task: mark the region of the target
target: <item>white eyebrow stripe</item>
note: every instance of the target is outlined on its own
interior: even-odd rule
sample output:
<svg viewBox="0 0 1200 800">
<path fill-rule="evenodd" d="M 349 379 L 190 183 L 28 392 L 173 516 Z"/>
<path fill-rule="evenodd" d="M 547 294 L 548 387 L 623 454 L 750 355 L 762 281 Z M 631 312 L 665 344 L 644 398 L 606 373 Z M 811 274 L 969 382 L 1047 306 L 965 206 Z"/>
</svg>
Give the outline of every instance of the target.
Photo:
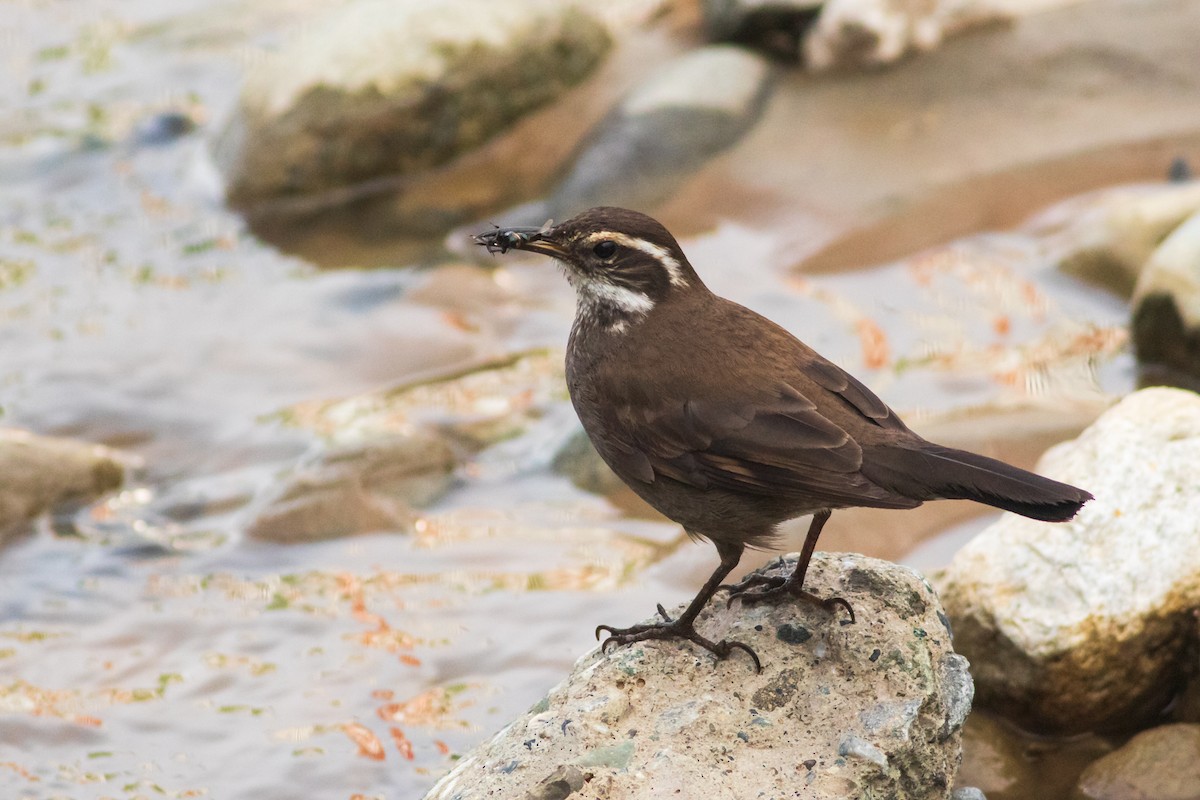
<svg viewBox="0 0 1200 800">
<path fill-rule="evenodd" d="M 605 240 L 609 240 L 621 245 L 638 250 L 656 259 L 667 272 L 671 284 L 681 289 L 689 285 L 683 275 L 682 267 L 678 260 L 673 257 L 667 249 L 651 242 L 624 234 L 613 232 L 602 231 L 588 235 L 585 239 L 585 244 Z"/>
</svg>

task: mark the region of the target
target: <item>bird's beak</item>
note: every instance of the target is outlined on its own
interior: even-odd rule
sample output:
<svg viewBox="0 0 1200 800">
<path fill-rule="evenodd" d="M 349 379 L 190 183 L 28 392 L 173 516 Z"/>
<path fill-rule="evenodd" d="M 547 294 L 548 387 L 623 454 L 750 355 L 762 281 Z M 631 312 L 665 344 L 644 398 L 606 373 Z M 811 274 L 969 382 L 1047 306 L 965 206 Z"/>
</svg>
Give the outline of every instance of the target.
<svg viewBox="0 0 1200 800">
<path fill-rule="evenodd" d="M 554 229 L 547 225 L 540 227 L 508 227 L 472 236 L 476 244 L 485 247 L 492 253 L 504 253 L 511 249 L 538 253 L 561 259 L 567 255 L 566 249 L 554 240 Z"/>
</svg>

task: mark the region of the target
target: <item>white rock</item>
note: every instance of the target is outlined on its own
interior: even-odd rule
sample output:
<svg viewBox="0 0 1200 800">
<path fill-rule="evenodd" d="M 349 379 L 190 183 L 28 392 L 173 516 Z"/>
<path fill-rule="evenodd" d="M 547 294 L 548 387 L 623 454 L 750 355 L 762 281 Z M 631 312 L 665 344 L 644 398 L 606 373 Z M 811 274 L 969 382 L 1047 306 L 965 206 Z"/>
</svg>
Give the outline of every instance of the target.
<svg viewBox="0 0 1200 800">
<path fill-rule="evenodd" d="M 937 581 L 954 626 L 956 646 L 970 659 L 981 703 L 1039 730 L 1074 732 L 1135 723 L 1158 713 L 1179 685 L 1189 641 L 1196 636 L 1190 614 L 1200 603 L 1200 552 L 1197 535 L 1200 505 L 1200 396 L 1180 390 L 1156 388 L 1133 393 L 1103 415 L 1077 439 L 1048 451 L 1037 468 L 1042 474 L 1086 488 L 1096 496 L 1072 522 L 1054 525 L 1008 514 L 965 546 Z"/>
<path fill-rule="evenodd" d="M 804 40 L 803 46 L 806 63 L 811 68 L 819 70 L 834 68 L 881 65 L 893 62 L 911 52 L 928 51 L 938 46 L 944 38 L 971 27 L 1008 18 L 1008 12 L 995 0 L 828 0 Z"/>
</svg>

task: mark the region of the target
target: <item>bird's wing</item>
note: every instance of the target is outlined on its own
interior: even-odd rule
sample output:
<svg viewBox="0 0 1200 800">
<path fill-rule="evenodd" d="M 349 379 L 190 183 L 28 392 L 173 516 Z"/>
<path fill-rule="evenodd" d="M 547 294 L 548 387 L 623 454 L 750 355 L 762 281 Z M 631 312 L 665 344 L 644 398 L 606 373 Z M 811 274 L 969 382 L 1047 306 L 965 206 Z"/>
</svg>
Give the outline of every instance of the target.
<svg viewBox="0 0 1200 800">
<path fill-rule="evenodd" d="M 815 402 L 789 383 L 782 383 L 773 391 L 765 392 L 747 387 L 744 397 L 725 396 L 709 400 L 696 396 L 681 400 L 660 395 L 656 400 L 625 404 L 613 410 L 617 417 L 609 432 L 622 432 L 610 441 L 622 471 L 646 483 L 663 476 L 703 490 L 718 489 L 751 494 L 815 499 L 834 505 L 861 505 L 887 507 L 911 507 L 914 503 L 870 482 L 861 472 L 863 450 L 849 433 L 820 412 Z M 838 395 L 869 420 L 895 419 L 885 404 L 849 376 L 844 383 L 833 373 L 815 380 L 831 382 L 837 389 L 814 388 Z"/>
</svg>

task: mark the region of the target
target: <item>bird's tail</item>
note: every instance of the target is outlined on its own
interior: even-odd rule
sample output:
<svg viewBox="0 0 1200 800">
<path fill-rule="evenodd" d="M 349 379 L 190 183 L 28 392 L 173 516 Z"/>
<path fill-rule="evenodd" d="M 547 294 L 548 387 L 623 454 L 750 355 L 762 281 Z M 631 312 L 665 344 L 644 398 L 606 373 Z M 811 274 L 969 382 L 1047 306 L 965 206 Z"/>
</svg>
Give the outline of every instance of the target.
<svg viewBox="0 0 1200 800">
<path fill-rule="evenodd" d="M 925 442 L 918 448 L 895 446 L 877 446 L 864 453 L 863 474 L 873 482 L 896 493 L 919 500 L 946 499 L 969 499 L 1038 520 L 1059 522 L 1071 519 L 1092 496 L 1089 492 L 1067 484 L 1049 479 L 985 456 Z"/>
</svg>

